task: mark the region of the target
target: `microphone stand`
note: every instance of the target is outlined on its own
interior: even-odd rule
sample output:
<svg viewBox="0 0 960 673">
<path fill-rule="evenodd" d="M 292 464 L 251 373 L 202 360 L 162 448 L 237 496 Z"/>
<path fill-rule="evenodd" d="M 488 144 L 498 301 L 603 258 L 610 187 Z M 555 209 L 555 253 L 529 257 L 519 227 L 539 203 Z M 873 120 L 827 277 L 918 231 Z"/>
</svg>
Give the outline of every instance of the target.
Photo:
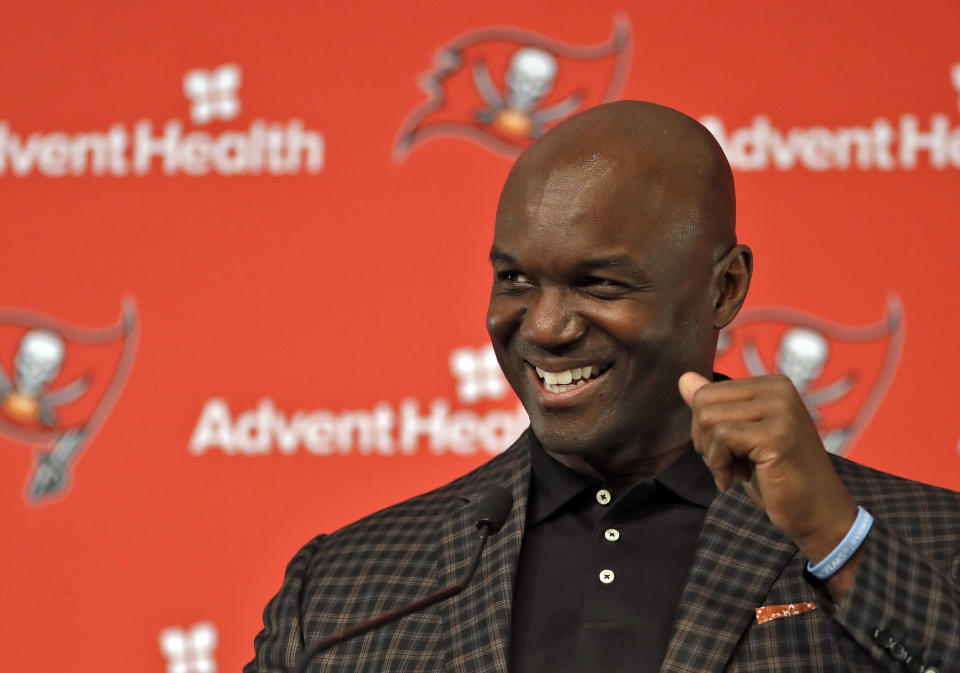
<svg viewBox="0 0 960 673">
<path fill-rule="evenodd" d="M 480 533 L 480 542 L 477 546 L 469 566 L 459 582 L 442 589 L 369 620 L 329 635 L 316 642 L 302 655 L 294 669 L 294 673 L 305 673 L 308 665 L 316 655 L 342 642 L 398 619 L 459 593 L 466 587 L 476 570 L 488 537 L 494 530 L 494 525 L 490 521 L 482 520 L 477 523 Z"/>
</svg>

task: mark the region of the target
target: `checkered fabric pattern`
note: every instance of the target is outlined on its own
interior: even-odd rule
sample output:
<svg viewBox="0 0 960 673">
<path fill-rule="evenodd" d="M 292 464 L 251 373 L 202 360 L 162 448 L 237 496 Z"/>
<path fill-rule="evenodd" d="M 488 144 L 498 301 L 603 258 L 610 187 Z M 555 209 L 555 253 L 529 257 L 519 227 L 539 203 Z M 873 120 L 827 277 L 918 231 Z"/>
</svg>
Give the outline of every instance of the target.
<svg viewBox="0 0 960 673">
<path fill-rule="evenodd" d="M 876 517 L 855 583 L 843 605 L 835 606 L 818 582 L 803 571 L 806 560 L 738 488 L 716 497 L 709 510 L 663 666 L 662 673 L 749 672 L 846 673 L 852 671 L 899 671 L 901 666 L 873 643 L 873 630 L 884 627 L 941 673 L 960 669 L 960 495 L 877 472 L 836 457 L 835 466 L 857 500 Z M 457 597 L 333 648 L 313 661 L 310 672 L 507 672 L 512 584 L 521 545 L 529 474 L 529 434 L 525 433 L 513 447 L 473 472 L 445 486 L 372 515 L 332 534 L 313 539 L 290 561 L 283 586 L 264 611 L 264 628 L 255 639 L 256 658 L 244 668 L 244 673 L 274 673 L 291 670 L 305 644 L 456 582 L 465 567 L 476 542 L 474 502 L 487 486 L 498 483 L 513 493 L 515 505 L 504 528 L 492 538 L 471 585 Z M 758 624 L 756 607 L 813 601 L 817 609 Z"/>
</svg>

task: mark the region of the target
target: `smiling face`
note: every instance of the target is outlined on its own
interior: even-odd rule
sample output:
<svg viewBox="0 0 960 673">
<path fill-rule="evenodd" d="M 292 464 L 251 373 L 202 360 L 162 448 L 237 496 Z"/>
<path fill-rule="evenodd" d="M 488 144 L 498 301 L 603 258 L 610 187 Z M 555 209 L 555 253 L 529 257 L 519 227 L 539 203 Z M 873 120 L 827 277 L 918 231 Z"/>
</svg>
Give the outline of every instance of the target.
<svg viewBox="0 0 960 673">
<path fill-rule="evenodd" d="M 491 258 L 495 273 L 486 324 L 501 367 L 528 412 L 534 433 L 547 451 L 579 470 L 585 463 L 604 474 L 628 473 L 683 445 L 689 437 L 689 414 L 677 391 L 677 378 L 688 369 L 709 374 L 714 356 L 718 324 L 717 305 L 723 302 L 723 258 L 735 243 L 716 233 L 725 229 L 707 224 L 711 176 L 675 172 L 676 155 L 664 162 L 657 147 L 653 153 L 622 147 L 622 124 L 613 129 L 614 144 L 596 119 L 587 125 L 597 138 L 574 127 L 568 143 L 562 134 L 526 153 L 511 172 L 500 199 Z M 684 139 L 674 138 L 670 150 L 683 149 Z"/>
</svg>

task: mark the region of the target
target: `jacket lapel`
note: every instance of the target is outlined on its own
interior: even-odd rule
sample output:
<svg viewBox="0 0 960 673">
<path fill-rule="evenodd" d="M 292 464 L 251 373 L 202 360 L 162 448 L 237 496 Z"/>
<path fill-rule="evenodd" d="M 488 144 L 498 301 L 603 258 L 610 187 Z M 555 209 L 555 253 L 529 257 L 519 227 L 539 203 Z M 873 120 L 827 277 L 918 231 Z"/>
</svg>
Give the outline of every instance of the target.
<svg viewBox="0 0 960 673">
<path fill-rule="evenodd" d="M 479 540 L 475 526 L 476 501 L 486 488 L 497 484 L 509 489 L 515 502 L 502 529 L 490 537 L 476 573 L 467 587 L 445 603 L 444 648 L 448 655 L 446 669 L 452 673 L 496 672 L 507 673 L 513 584 L 524 528 L 529 478 L 529 442 L 526 432 L 511 449 L 494 459 L 485 470 L 461 488 L 462 503 L 444 521 L 438 559 L 438 575 L 441 587 L 456 583 L 464 571 Z"/>
<path fill-rule="evenodd" d="M 661 669 L 662 673 L 705 673 L 722 671 L 731 657 L 734 648 L 743 633 L 755 618 L 755 608 L 762 603 L 771 586 L 797 550 L 793 542 L 771 524 L 765 513 L 752 503 L 738 485 L 726 493 L 717 496 L 709 508 L 701 534 L 694 563 L 683 592 L 671 640 Z"/>
</svg>

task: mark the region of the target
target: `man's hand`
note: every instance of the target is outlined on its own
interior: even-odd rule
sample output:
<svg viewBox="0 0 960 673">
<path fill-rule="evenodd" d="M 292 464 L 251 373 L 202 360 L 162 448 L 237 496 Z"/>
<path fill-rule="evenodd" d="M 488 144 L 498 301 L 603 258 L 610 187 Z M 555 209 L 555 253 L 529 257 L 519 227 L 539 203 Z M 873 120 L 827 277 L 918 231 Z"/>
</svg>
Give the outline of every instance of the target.
<svg viewBox="0 0 960 673">
<path fill-rule="evenodd" d="M 713 475 L 718 488 L 724 492 L 736 480 L 742 481 L 749 496 L 766 513 L 773 524 L 796 542 L 802 553 L 814 564 L 824 558 L 844 537 L 856 518 L 857 505 L 834 469 L 813 421 L 793 384 L 781 374 L 712 383 L 695 372 L 686 372 L 678 381 L 680 393 L 693 412 L 691 432 L 694 445 Z M 852 581 L 859 558 L 859 553 L 827 583 L 830 593 L 839 601 Z"/>
</svg>

